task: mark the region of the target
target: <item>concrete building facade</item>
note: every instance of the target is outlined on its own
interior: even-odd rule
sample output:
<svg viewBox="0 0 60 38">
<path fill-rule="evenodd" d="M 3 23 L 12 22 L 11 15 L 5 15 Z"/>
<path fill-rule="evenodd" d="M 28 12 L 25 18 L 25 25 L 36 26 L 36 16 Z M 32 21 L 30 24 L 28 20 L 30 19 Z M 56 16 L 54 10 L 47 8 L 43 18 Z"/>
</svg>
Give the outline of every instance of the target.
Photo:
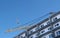
<svg viewBox="0 0 60 38">
<path fill-rule="evenodd" d="M 42 21 L 41 21 L 37 24 L 32 26 L 32 27 L 25 31 L 21 33 L 15 37 L 13 38 L 60 38 L 60 11 L 47 18 Z"/>
</svg>

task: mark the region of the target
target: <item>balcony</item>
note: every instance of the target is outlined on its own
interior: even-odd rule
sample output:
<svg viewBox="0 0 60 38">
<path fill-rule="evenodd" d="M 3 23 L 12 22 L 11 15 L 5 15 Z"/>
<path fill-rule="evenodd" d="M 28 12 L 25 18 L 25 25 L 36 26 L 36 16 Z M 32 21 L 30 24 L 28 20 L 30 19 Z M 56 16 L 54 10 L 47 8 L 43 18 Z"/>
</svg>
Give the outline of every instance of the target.
<svg viewBox="0 0 60 38">
<path fill-rule="evenodd" d="M 40 29 L 36 31 L 31 34 L 27 35 L 29 36 L 35 33 L 37 33 L 37 32 L 42 30 L 50 26 L 52 26 L 54 24 L 60 21 L 60 19 L 55 20 L 57 21 L 52 22 L 49 24 Z M 47 32 L 41 35 L 42 36 L 51 32 L 51 31 L 50 31 Z M 51 30 L 53 31 L 57 29 L 58 27 L 56 28 L 53 30 Z M 40 37 L 40 36 L 39 35 L 39 37 Z M 51 25 L 51 24 L 52 24 L 52 25 Z M 60 28 L 60 27 L 59 27 L 59 28 Z"/>
</svg>

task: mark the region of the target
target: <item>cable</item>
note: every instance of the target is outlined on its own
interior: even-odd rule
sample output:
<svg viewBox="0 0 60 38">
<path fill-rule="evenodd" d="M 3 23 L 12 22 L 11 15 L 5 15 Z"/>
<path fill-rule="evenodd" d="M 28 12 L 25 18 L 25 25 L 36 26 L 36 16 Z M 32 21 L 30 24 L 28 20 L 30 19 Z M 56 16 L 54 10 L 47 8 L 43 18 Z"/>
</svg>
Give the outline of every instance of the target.
<svg viewBox="0 0 60 38">
<path fill-rule="evenodd" d="M 45 14 L 45 15 L 32 20 L 22 25 L 25 25 L 31 23 L 31 22 L 36 23 L 34 21 L 40 20 L 50 14 L 49 13 Z M 32 24 L 30 24 L 30 25 L 31 25 Z"/>
<path fill-rule="evenodd" d="M 31 25 L 35 23 L 48 15 L 50 14 L 48 13 L 42 16 L 32 20 L 22 25 L 26 26 L 24 25 Z M 18 28 L 21 27 L 21 24 L 20 26 L 13 28 L 12 29 Z M 29 23 L 30 23 L 31 24 L 29 24 Z M 24 26 L 22 26 L 22 27 L 23 27 Z"/>
</svg>

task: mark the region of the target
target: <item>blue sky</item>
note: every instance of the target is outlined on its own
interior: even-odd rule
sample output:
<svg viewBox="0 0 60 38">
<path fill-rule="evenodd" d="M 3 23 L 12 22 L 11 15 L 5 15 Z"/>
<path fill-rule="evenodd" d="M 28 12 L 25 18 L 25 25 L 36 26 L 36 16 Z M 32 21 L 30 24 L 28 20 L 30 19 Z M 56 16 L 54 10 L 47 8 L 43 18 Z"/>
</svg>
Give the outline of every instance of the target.
<svg viewBox="0 0 60 38">
<path fill-rule="evenodd" d="M 19 18 L 20 25 L 23 24 L 27 23 L 27 22 L 31 21 L 31 20 L 41 16 L 50 12 L 55 12 L 60 11 L 60 0 L 0 0 L 0 38 L 12 38 L 17 35 L 21 32 L 23 31 L 18 31 L 9 33 L 5 33 L 5 30 L 9 28 L 12 28 L 20 26 L 16 24 L 16 18 Z"/>
</svg>

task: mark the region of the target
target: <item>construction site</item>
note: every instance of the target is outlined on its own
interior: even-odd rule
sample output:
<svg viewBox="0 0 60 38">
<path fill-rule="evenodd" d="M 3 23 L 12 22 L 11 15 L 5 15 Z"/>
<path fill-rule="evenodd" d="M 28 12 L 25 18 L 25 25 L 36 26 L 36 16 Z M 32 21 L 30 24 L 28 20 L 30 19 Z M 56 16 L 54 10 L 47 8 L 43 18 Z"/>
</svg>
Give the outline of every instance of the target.
<svg viewBox="0 0 60 38">
<path fill-rule="evenodd" d="M 17 31 L 17 30 L 24 30 L 25 31 L 19 34 L 13 38 L 60 38 L 60 11 L 55 13 L 54 12 L 50 12 L 51 13 L 46 14 L 41 17 L 37 18 L 27 23 L 26 23 L 27 26 L 17 27 L 16 28 L 8 29 L 6 32 L 13 32 L 13 31 Z M 47 18 L 44 18 L 45 17 L 48 16 Z M 17 24 L 20 24 L 17 22 Z M 41 20 L 42 18 L 43 20 Z M 29 23 L 31 23 L 29 24 Z M 49 16 L 48 16 L 49 15 Z M 44 18 L 44 19 L 43 19 Z"/>
<path fill-rule="evenodd" d="M 0 38 L 60 38 L 60 0 L 0 0 Z"/>
</svg>

